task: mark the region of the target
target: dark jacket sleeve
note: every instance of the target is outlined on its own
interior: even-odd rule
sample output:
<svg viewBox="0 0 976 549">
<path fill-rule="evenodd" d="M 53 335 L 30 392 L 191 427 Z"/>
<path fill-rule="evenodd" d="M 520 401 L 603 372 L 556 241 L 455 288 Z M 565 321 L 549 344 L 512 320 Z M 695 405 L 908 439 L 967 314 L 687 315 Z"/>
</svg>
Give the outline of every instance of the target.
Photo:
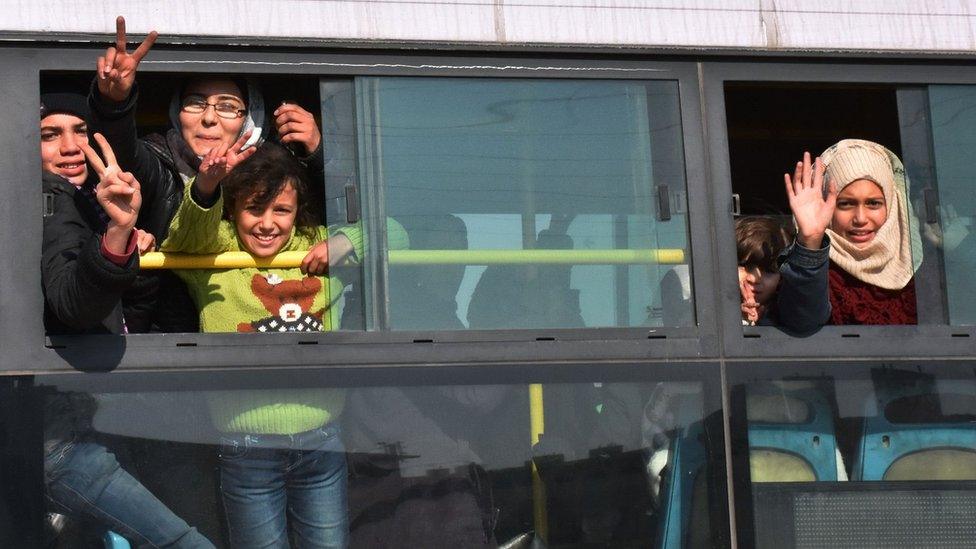
<svg viewBox="0 0 976 549">
<path fill-rule="evenodd" d="M 825 236 L 822 247 L 817 250 L 807 249 L 795 242 L 785 253 L 785 258 L 780 267 L 781 281 L 777 296 L 775 315 L 768 315 L 771 322 L 776 324 L 789 333 L 801 336 L 810 335 L 828 322 L 831 310 L 828 292 L 829 238 Z"/>
<path fill-rule="evenodd" d="M 128 288 L 136 276 L 138 269 L 138 256 L 133 253 L 124 267 L 115 264 L 101 255 L 101 236 L 92 231 L 78 210 L 73 189 L 58 188 L 69 183 L 51 185 L 46 175 L 44 189 L 53 195 L 53 213 L 43 219 L 42 278 L 47 309 L 59 323 L 75 330 L 89 330 L 99 328 L 107 318 L 117 313 L 121 296 Z M 119 327 L 105 326 L 110 331 L 117 331 Z"/>
<path fill-rule="evenodd" d="M 159 200 L 160 189 L 167 178 L 172 177 L 169 168 L 146 143 L 138 139 L 135 113 L 138 96 L 138 83 L 134 86 L 128 98 L 124 102 L 116 103 L 102 97 L 93 79 L 89 95 L 90 121 L 92 133 L 98 132 L 104 136 L 112 148 L 121 168 L 132 173 L 140 183 L 144 207 Z M 160 235 L 156 235 L 157 240 L 161 242 Z"/>
</svg>

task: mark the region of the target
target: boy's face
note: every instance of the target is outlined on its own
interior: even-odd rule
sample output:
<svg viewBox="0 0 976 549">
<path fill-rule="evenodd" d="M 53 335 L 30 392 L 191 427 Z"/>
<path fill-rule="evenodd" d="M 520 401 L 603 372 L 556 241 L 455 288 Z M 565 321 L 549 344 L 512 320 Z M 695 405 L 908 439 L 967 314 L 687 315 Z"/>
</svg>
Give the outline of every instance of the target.
<svg viewBox="0 0 976 549">
<path fill-rule="evenodd" d="M 287 184 L 265 207 L 254 205 L 253 196 L 238 203 L 232 213 L 239 238 L 245 248 L 255 257 L 269 257 L 275 255 L 287 243 L 296 219 L 298 207 L 297 193 L 291 184 Z"/>
<path fill-rule="evenodd" d="M 88 142 L 88 132 L 86 122 L 81 118 L 72 114 L 62 113 L 53 113 L 41 119 L 40 125 L 42 169 L 63 177 L 73 184 L 79 186 L 83 184 L 87 176 L 87 167 L 84 154 L 79 144 Z"/>
<path fill-rule="evenodd" d="M 775 295 L 780 279 L 780 274 L 777 272 L 766 271 L 758 267 L 748 267 L 738 266 L 738 273 L 740 284 L 744 282 L 751 285 L 755 295 L 755 299 L 760 305 L 767 306 L 772 300 Z"/>
</svg>

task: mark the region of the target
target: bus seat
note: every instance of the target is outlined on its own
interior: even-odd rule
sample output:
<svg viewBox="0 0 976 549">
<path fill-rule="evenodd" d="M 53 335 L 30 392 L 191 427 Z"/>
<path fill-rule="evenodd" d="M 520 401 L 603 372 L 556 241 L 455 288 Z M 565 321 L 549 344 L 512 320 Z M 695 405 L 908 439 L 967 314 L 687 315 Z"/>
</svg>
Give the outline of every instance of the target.
<svg viewBox="0 0 976 549">
<path fill-rule="evenodd" d="M 875 402 L 867 402 L 861 438 L 858 443 L 853 478 L 865 481 L 884 480 L 888 481 L 911 480 L 917 481 L 960 480 L 976 480 L 976 397 L 974 393 L 936 391 L 934 386 L 928 378 L 877 384 Z"/>
<path fill-rule="evenodd" d="M 689 265 L 677 265 L 668 270 L 660 282 L 660 292 L 662 303 L 662 317 L 663 325 L 681 327 L 694 325 L 694 310 L 692 300 L 690 270 Z"/>
<path fill-rule="evenodd" d="M 464 326 L 457 314 L 457 295 L 467 268 L 463 265 L 442 265 L 432 266 L 390 265 L 389 270 L 390 321 L 392 329 L 413 330 L 464 330 Z M 467 227 L 459 217 L 448 214 L 433 214 L 422 216 L 404 216 L 398 219 L 407 232 L 411 249 L 420 250 L 468 250 Z"/>
<path fill-rule="evenodd" d="M 105 549 L 130 549 L 130 544 L 126 539 L 114 532 L 109 531 L 105 533 L 103 540 Z"/>
<path fill-rule="evenodd" d="M 694 548 L 712 546 L 710 539 L 711 533 L 708 500 L 715 495 L 708 492 L 707 462 L 709 458 L 705 421 L 717 421 L 719 416 L 706 417 L 704 421 L 694 419 L 701 416 L 701 402 L 693 387 L 678 383 L 670 385 L 671 402 L 667 406 L 673 422 L 668 428 L 668 442 L 650 455 L 647 464 L 648 474 L 652 493 L 658 493 L 657 540 L 656 546 L 668 549 L 689 547 Z M 645 440 L 645 444 L 653 447 L 654 443 L 650 440 Z M 654 485 L 659 478 L 661 483 L 659 489 Z M 656 398 L 665 398 L 663 394 L 655 393 Z M 649 412 L 645 408 L 645 422 Z M 643 427 L 644 432 L 649 432 L 648 427 Z"/>
<path fill-rule="evenodd" d="M 848 478 L 837 446 L 830 406 L 823 393 L 809 382 L 783 382 L 751 387 L 746 394 L 751 482 L 789 482 L 844 481 Z"/>
<path fill-rule="evenodd" d="M 653 454 L 648 462 L 650 467 L 660 467 L 661 459 L 667 459 L 668 464 L 661 473 L 660 509 L 658 515 L 657 547 L 665 549 L 676 549 L 689 546 L 699 546 L 689 539 L 695 532 L 708 534 L 708 528 L 702 528 L 701 521 L 708 517 L 707 509 L 702 512 L 701 506 L 707 502 L 705 491 L 705 468 L 707 453 L 704 443 L 704 429 L 701 422 L 696 422 L 685 428 L 681 428 L 668 449 L 663 449 Z"/>
</svg>

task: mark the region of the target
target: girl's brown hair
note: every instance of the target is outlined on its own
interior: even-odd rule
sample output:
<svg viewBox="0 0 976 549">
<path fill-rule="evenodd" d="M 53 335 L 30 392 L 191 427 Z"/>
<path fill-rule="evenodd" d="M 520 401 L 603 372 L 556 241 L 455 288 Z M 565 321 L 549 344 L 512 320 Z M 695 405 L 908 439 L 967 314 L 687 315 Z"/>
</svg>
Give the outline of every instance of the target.
<svg viewBox="0 0 976 549">
<path fill-rule="evenodd" d="M 288 150 L 278 144 L 266 142 L 249 158 L 235 168 L 220 182 L 224 198 L 224 218 L 229 220 L 239 204 L 249 203 L 264 209 L 289 184 L 296 190 L 298 204 L 295 224 L 296 230 L 310 236 L 320 223 L 313 206 L 310 202 L 310 193 L 306 170 Z"/>
<path fill-rule="evenodd" d="M 778 256 L 788 246 L 791 239 L 791 235 L 782 224 L 773 218 L 756 216 L 739 218 L 735 225 L 735 233 L 737 246 L 738 266 L 757 267 L 768 272 L 778 271 Z"/>
</svg>

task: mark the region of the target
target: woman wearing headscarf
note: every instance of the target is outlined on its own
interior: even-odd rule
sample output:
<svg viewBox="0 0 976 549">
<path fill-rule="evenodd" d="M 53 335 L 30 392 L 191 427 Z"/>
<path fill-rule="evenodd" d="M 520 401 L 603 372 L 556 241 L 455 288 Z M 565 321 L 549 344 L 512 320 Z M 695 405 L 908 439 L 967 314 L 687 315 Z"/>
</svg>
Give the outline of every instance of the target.
<svg viewBox="0 0 976 549">
<path fill-rule="evenodd" d="M 227 154 L 226 170 L 233 169 L 240 151 L 231 150 L 233 144 L 244 134 L 250 135 L 242 149 L 259 145 L 267 136 L 262 128 L 266 115 L 263 97 L 258 87 L 248 79 L 219 76 L 202 76 L 184 80 L 172 98 L 169 109 L 171 128 L 164 134 L 154 134 L 142 139 L 137 138 L 135 114 L 138 99 L 137 68 L 156 40 L 157 34 L 154 30 L 132 53 L 127 50 L 124 18 L 118 16 L 116 40 L 97 61 L 97 73 L 89 94 L 92 130 L 103 134 L 115 152 L 119 164 L 141 181 L 144 201 L 138 227 L 152 234 L 157 244 L 164 241 L 171 220 L 182 199 L 184 184 L 200 170 L 203 158 L 216 147 Z M 272 112 L 278 140 L 299 152 L 299 158 L 313 179 L 320 179 L 323 170 L 321 134 L 313 116 L 299 105 L 285 103 Z M 197 332 L 199 328 L 195 309 L 181 283 L 169 273 L 160 276 L 159 309 L 153 320 L 156 328 L 169 332 Z"/>
<path fill-rule="evenodd" d="M 829 244 L 829 266 L 825 263 L 816 267 L 814 277 L 822 281 L 825 276 L 830 315 L 823 319 L 833 324 L 915 324 L 917 320 L 914 275 L 921 263 L 921 242 L 917 222 L 907 198 L 909 185 L 902 163 L 894 153 L 879 144 L 865 140 L 847 139 L 830 146 L 812 165 L 808 154 L 798 163 L 793 178 L 785 174 L 786 187 L 798 229 L 797 243 L 807 248 Z M 826 198 L 823 193 L 825 177 L 828 191 Z"/>
</svg>

